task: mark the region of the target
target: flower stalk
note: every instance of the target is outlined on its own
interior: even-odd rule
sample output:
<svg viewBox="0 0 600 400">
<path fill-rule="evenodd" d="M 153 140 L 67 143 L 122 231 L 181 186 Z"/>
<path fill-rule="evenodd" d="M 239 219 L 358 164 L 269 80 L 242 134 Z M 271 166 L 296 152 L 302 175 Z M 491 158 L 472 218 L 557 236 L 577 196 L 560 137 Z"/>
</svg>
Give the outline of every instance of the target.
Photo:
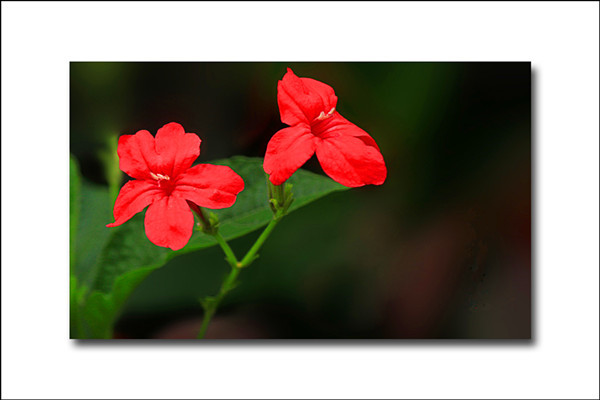
<svg viewBox="0 0 600 400">
<path fill-rule="evenodd" d="M 203 339 L 207 331 L 209 325 L 220 303 L 227 293 L 234 289 L 236 285 L 236 279 L 240 272 L 240 268 L 233 266 L 230 272 L 222 284 L 217 296 L 209 296 L 200 300 L 202 306 L 205 312 L 201 327 L 197 336 L 198 339 Z"/>
<path fill-rule="evenodd" d="M 269 198 L 269 204 L 271 209 L 274 214 L 275 218 L 280 218 L 286 214 L 294 199 L 292 191 L 292 184 L 288 183 L 284 183 L 280 185 L 276 185 L 272 183 L 268 178 L 267 180 L 267 186 Z"/>
<path fill-rule="evenodd" d="M 280 207 L 276 209 L 275 214 L 272 219 L 242 259 L 239 262 L 233 250 L 228 243 L 218 231 L 218 217 L 213 213 L 207 218 L 205 211 L 200 207 L 190 204 L 190 207 L 198 217 L 200 226 L 202 231 L 213 236 L 225 254 L 225 259 L 231 267 L 231 270 L 222 283 L 218 293 L 214 296 L 209 296 L 199 299 L 204 311 L 204 315 L 201 327 L 197 336 L 198 339 L 203 339 L 205 336 L 211 321 L 221 302 L 227 294 L 237 286 L 237 279 L 241 270 L 251 265 L 253 261 L 259 257 L 258 252 L 275 227 L 284 215 L 293 199 L 291 192 L 291 184 L 287 190 L 287 198 L 282 197 L 282 204 L 287 204 L 286 209 Z M 282 196 L 286 191 L 282 190 Z"/>
</svg>

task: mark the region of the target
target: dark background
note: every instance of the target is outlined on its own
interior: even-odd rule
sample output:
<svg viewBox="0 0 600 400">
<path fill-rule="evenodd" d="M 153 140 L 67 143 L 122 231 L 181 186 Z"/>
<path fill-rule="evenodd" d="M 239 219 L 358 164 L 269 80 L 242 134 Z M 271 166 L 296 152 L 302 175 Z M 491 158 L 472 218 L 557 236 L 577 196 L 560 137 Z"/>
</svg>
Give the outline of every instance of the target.
<svg viewBox="0 0 600 400">
<path fill-rule="evenodd" d="M 240 275 L 242 284 L 225 299 L 206 337 L 235 338 L 531 338 L 531 63 L 71 63 L 70 109 L 70 146 L 87 180 L 106 185 L 100 154 L 108 136 L 146 129 L 153 133 L 167 122 L 178 122 L 202 139 L 200 162 L 237 155 L 262 157 L 271 136 L 286 125 L 280 123 L 276 98 L 277 82 L 290 66 L 298 76 L 315 78 L 332 86 L 339 97 L 337 111 L 365 130 L 378 142 L 389 170 L 385 185 L 364 187 L 330 195 L 287 216 L 266 243 L 257 261 Z M 149 276 L 134 292 L 116 329 L 118 338 L 173 338 L 194 337 L 203 314 L 197 298 L 215 293 L 228 267 L 218 246 L 176 258 Z M 257 237 L 258 232 L 230 242 L 236 253 L 242 256 Z M 303 168 L 322 173 L 315 157 Z"/>
</svg>

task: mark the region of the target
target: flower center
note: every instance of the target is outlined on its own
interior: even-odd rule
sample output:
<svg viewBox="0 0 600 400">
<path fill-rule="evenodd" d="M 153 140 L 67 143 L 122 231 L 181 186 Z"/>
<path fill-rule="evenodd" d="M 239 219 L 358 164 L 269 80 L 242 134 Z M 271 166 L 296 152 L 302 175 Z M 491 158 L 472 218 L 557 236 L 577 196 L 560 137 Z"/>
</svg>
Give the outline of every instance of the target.
<svg viewBox="0 0 600 400">
<path fill-rule="evenodd" d="M 317 118 L 316 116 L 316 121 L 322 121 L 331 117 L 335 111 L 335 107 L 333 107 L 327 114 L 323 111 L 322 110 L 320 114 Z"/>
<path fill-rule="evenodd" d="M 174 186 L 174 185 L 171 181 L 171 180 L 170 176 L 161 174 L 150 172 L 151 177 L 155 180 L 157 181 L 157 185 L 162 189 L 168 192 L 169 193 L 173 190 Z"/>
<path fill-rule="evenodd" d="M 311 127 L 311 131 L 314 135 L 318 137 L 322 137 L 322 135 L 326 134 L 331 127 L 335 125 L 335 120 L 330 118 L 334 115 L 335 110 L 335 106 L 327 113 L 321 111 L 320 115 L 313 120 L 310 125 Z"/>
<path fill-rule="evenodd" d="M 164 180 L 169 181 L 170 179 L 171 178 L 167 175 L 157 174 L 153 174 L 155 173 L 150 172 L 151 177 L 156 180 L 157 180 L 160 185 L 160 182 Z"/>
</svg>

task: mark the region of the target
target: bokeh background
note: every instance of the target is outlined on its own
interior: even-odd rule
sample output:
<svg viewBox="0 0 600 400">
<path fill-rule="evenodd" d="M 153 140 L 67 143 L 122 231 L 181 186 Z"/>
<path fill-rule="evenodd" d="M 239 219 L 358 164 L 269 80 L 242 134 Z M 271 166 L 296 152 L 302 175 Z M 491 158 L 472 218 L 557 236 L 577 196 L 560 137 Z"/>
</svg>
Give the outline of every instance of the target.
<svg viewBox="0 0 600 400">
<path fill-rule="evenodd" d="M 241 285 L 227 296 L 206 335 L 213 338 L 320 338 L 405 338 L 526 339 L 532 337 L 531 170 L 532 130 L 531 63 L 74 63 L 70 65 L 70 150 L 80 163 L 83 176 L 89 182 L 107 186 L 103 159 L 109 137 L 147 129 L 154 134 L 165 123 L 176 121 L 202 138 L 200 162 L 237 155 L 262 157 L 271 136 L 286 125 L 280 123 L 276 98 L 278 81 L 290 66 L 298 76 L 310 77 L 332 85 L 339 99 L 337 111 L 372 135 L 381 149 L 389 171 L 384 186 L 370 186 L 332 194 L 287 216 L 262 248 L 259 260 L 241 274 Z M 150 275 L 134 292 L 116 326 L 116 338 L 186 338 L 195 336 L 203 314 L 197 298 L 215 293 L 229 268 L 218 246 L 176 258 Z M 260 231 L 230 242 L 237 254 L 244 255 Z M 323 173 L 314 157 L 303 168 Z"/>
</svg>

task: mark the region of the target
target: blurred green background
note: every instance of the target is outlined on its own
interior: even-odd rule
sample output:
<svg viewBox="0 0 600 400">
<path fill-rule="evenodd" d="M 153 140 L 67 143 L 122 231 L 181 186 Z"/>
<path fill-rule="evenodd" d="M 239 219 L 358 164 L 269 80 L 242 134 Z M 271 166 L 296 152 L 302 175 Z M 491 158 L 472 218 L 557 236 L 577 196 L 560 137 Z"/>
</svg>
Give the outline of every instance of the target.
<svg viewBox="0 0 600 400">
<path fill-rule="evenodd" d="M 492 338 L 531 338 L 531 63 L 74 63 L 70 65 L 70 147 L 87 182 L 108 185 L 103 159 L 109 137 L 147 129 L 153 134 L 167 122 L 178 122 L 202 139 L 200 162 L 237 155 L 262 157 L 271 136 L 282 127 L 277 106 L 277 82 L 290 66 L 298 76 L 314 78 L 333 86 L 339 99 L 337 111 L 372 135 L 381 149 L 389 171 L 383 186 L 370 186 L 333 194 L 288 215 L 268 240 L 255 263 L 241 274 L 241 285 L 227 297 L 213 321 L 207 338 Z M 215 293 L 229 268 L 217 246 L 174 259 L 153 273 L 134 291 L 116 328 L 116 338 L 189 338 L 196 334 L 203 314 L 197 298 Z M 237 255 L 243 255 L 257 237 L 259 232 L 230 242 Z M 314 157 L 303 168 L 323 173 Z"/>
</svg>

